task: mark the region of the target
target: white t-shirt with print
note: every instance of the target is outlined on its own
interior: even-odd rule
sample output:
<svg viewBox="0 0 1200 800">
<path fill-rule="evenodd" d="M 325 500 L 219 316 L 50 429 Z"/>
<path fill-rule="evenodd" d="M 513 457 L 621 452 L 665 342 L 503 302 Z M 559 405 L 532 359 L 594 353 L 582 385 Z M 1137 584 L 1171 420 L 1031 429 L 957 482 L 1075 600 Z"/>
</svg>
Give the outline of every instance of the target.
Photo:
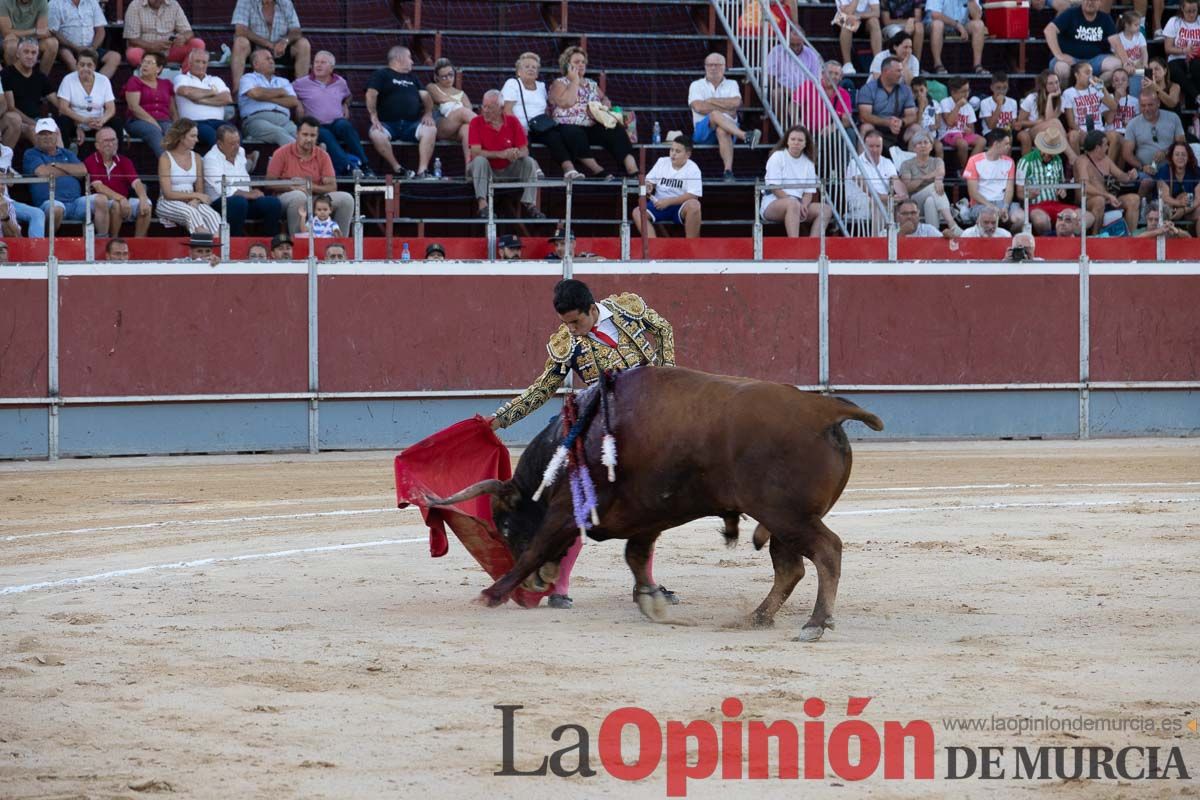
<svg viewBox="0 0 1200 800">
<path fill-rule="evenodd" d="M 1079 129 L 1086 130 L 1089 117 L 1094 121 L 1093 129 L 1104 130 L 1103 112 L 1107 109 L 1103 103 L 1104 91 L 1094 86 L 1090 86 L 1086 89 L 1082 90 L 1072 87 L 1063 92 L 1063 110 L 1073 109 L 1075 114 L 1075 123 Z"/>
<path fill-rule="evenodd" d="M 653 197 L 656 201 L 667 200 L 689 193 L 697 197 L 703 196 L 702 177 L 700 168 L 689 158 L 682 167 L 676 170 L 669 157 L 660 157 L 646 176 L 646 182 L 656 184 Z"/>
<path fill-rule="evenodd" d="M 979 181 L 978 192 L 988 202 L 999 207 L 1003 207 L 1009 181 L 1015 179 L 1015 163 L 1010 156 L 1002 156 L 994 161 L 988 160 L 986 152 L 971 156 L 963 173 L 964 179 Z"/>
<path fill-rule="evenodd" d="M 1163 30 L 1164 39 L 1172 40 L 1176 47 L 1186 51 L 1200 44 L 1200 19 L 1190 23 L 1185 21 L 1179 15 L 1170 19 Z M 1174 54 L 1168 57 L 1169 61 L 1185 59 L 1186 55 Z"/>
<path fill-rule="evenodd" d="M 996 127 L 1011 129 L 1018 116 L 1018 104 L 1013 98 L 1005 97 L 1000 107 L 1001 109 Z M 995 113 L 997 106 L 994 97 L 988 96 L 980 102 L 979 116 L 983 134 L 986 135 L 991 129 L 988 122 L 989 118 Z"/>
<path fill-rule="evenodd" d="M 1122 31 L 1118 33 L 1119 41 L 1124 49 L 1128 59 L 1136 64 L 1140 64 L 1144 66 L 1147 62 L 1147 42 L 1143 34 L 1139 31 L 1131 38 L 1126 37 L 1125 33 Z"/>
<path fill-rule="evenodd" d="M 953 132 L 966 133 L 974 132 L 974 127 L 977 120 L 973 106 L 968 101 L 959 109 L 956 123 L 952 126 L 946 125 L 943 117 L 941 137 Z M 939 111 L 942 115 L 949 113 L 955 109 L 956 103 L 952 97 L 945 97 L 939 104 Z"/>
</svg>

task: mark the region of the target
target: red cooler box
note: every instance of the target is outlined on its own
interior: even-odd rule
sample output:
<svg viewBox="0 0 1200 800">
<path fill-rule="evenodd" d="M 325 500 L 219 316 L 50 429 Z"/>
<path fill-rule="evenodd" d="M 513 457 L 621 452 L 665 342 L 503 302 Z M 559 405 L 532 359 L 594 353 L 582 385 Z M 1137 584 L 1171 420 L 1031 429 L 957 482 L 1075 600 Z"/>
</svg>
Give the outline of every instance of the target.
<svg viewBox="0 0 1200 800">
<path fill-rule="evenodd" d="M 983 3 L 984 13 L 984 20 L 990 37 L 1005 39 L 1026 39 L 1029 35 L 1029 0 L 999 0 L 995 2 L 987 2 Z"/>
</svg>

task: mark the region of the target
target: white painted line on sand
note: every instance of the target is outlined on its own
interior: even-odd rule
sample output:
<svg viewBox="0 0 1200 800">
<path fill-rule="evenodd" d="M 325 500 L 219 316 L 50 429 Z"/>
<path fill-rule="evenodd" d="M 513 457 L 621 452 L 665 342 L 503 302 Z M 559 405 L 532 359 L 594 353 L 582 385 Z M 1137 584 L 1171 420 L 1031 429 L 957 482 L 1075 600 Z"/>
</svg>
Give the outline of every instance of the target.
<svg viewBox="0 0 1200 800">
<path fill-rule="evenodd" d="M 846 489 L 844 494 L 859 493 L 912 493 L 928 491 L 954 491 L 1018 489 L 1065 488 L 1167 488 L 1200 486 L 1200 481 L 1183 481 L 1185 482 L 1086 483 L 1025 484 L 1019 483 L 973 484 L 934 486 L 893 487 L 867 487 Z"/>
<path fill-rule="evenodd" d="M 1148 498 L 1128 500 L 1009 503 L 995 503 L 949 506 L 900 507 L 829 512 L 828 517 L 862 516 L 928 512 L 950 512 L 980 510 L 997 510 L 1031 508 L 1070 508 L 1191 503 L 1200 503 L 1200 496 L 1179 498 Z"/>
<path fill-rule="evenodd" d="M 0 596 L 25 593 L 34 590 L 55 588 L 135 575 L 161 570 L 187 570 L 217 564 L 289 557 L 293 556 L 377 547 L 428 541 L 427 537 L 405 539 L 394 539 L 295 549 L 265 553 L 258 553 L 224 557 L 212 557 L 196 560 L 152 565 L 89 575 L 0 588 Z"/>
</svg>

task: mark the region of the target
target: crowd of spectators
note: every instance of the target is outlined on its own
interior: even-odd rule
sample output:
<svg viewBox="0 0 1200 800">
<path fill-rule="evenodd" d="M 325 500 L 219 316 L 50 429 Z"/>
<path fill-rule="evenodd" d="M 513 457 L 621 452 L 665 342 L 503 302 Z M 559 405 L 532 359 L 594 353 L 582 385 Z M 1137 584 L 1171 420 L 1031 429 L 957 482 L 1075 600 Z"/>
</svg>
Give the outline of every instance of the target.
<svg viewBox="0 0 1200 800">
<path fill-rule="evenodd" d="M 521 182 L 521 216 L 544 220 L 534 182 L 544 174 L 529 145 L 539 144 L 566 180 L 625 178 L 643 179 L 648 202 L 631 213 L 632 224 L 647 237 L 666 224 L 690 238 L 700 236 L 705 182 L 734 180 L 738 146 L 758 148 L 763 129 L 743 118 L 744 88 L 727 76 L 725 56 L 710 52 L 686 96 L 693 129 L 667 136 L 664 155 L 641 177 L 630 136 L 630 122 L 589 74 L 588 53 L 575 45 L 561 52 L 556 80 L 541 81 L 541 57 L 529 51 L 517 57 L 513 78 L 473 99 L 462 90 L 456 65 L 446 57 L 435 61 L 429 83 L 418 81 L 410 48 L 396 44 L 369 80 L 364 96 L 370 129 L 360 132 L 351 120 L 352 93 L 329 51 L 313 52 L 292 0 L 237 0 L 229 84 L 211 72 L 211 57 L 176 0 L 131 0 L 124 10 L 124 51 L 105 50 L 108 24 L 99 0 L 0 0 L 0 32 L 4 39 L 3 106 L 0 110 L 0 173 L 51 177 L 55 185 L 31 184 L 27 204 L 0 186 L 0 223 L 6 236 L 41 236 L 55 226 L 91 217 L 100 233 L 116 237 L 128 223 L 143 237 L 154 218 L 194 236 L 219 232 L 223 216 L 233 236 L 244 235 L 248 222 L 264 235 L 346 236 L 350 231 L 354 197 L 338 188 L 338 178 L 375 175 L 363 146 L 365 134 L 388 173 L 416 181 L 442 178 L 435 142 L 459 142 L 479 217 L 492 217 L 488 190 L 498 181 Z M 766 68 L 792 96 L 798 123 L 786 130 L 766 159 L 759 216 L 792 237 L 827 232 L 835 215 L 876 232 L 889 223 L 901 224 L 905 235 L 992 236 L 1000 232 L 1054 235 L 1063 212 L 1080 208 L 1078 222 L 1092 234 L 1127 235 L 1169 227 L 1176 236 L 1200 220 L 1199 173 L 1183 120 L 1196 114 L 1200 79 L 1200 0 L 1181 0 L 1179 12 L 1147 36 L 1137 11 L 1113 19 L 1101 0 L 1054 4 L 1058 13 L 1044 31 L 1051 62 L 1026 96 L 1009 96 L 1009 76 L 983 66 L 987 29 L 977 0 L 847 0 L 836 12 L 843 60 L 824 62 L 797 31 L 768 55 Z M 949 75 L 942 58 L 948 36 L 968 44 L 973 72 L 988 81 L 988 92 L 973 97 L 969 79 Z M 157 199 L 121 151 L 133 136 L 158 158 Z M 818 154 L 857 142 L 836 170 L 846 198 L 839 207 L 820 188 L 832 175 Z M 248 158 L 243 141 L 271 144 L 267 188 L 251 187 L 258 152 Z M 862 85 L 852 83 L 854 36 L 865 33 L 874 54 Z M 706 175 L 693 158 L 695 147 L 709 145 L 719 152 L 720 174 Z M 395 143 L 416 144 L 416 169 L 402 168 Z M 112 82 L 122 62 L 135 71 L 119 88 Z M 57 59 L 70 71 L 55 85 L 48 77 Z M 606 152 L 616 177 L 596 158 Z M 794 4 L 781 4 L 781 14 L 795 14 Z M 1166 58 L 1150 57 L 1160 41 Z"/>
</svg>

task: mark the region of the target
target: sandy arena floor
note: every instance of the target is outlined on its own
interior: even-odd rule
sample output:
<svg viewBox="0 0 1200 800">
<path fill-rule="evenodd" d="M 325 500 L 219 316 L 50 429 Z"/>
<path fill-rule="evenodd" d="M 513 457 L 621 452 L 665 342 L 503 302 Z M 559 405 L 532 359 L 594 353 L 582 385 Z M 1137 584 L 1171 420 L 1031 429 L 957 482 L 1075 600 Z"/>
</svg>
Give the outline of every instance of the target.
<svg viewBox="0 0 1200 800">
<path fill-rule="evenodd" d="M 470 602 L 489 581 L 454 539 L 448 557 L 431 560 L 418 513 L 393 506 L 389 454 L 89 460 L 0 466 L 0 797 L 422 797 L 664 797 L 666 768 L 633 785 L 607 775 L 596 752 L 603 717 L 623 705 L 642 706 L 660 719 L 724 721 L 719 706 L 727 695 L 742 699 L 746 719 L 804 721 L 803 699 L 823 697 L 827 732 L 844 719 L 848 696 L 873 697 L 862 720 L 929 720 L 937 738 L 937 781 L 843 780 L 691 781 L 688 797 L 1037 795 L 1055 797 L 1200 796 L 1200 736 L 1185 727 L 1199 715 L 1200 440 L 857 445 L 855 475 L 828 523 L 846 542 L 836 628 L 815 645 L 792 642 L 813 604 L 816 572 L 811 569 L 771 630 L 748 629 L 744 619 L 771 586 L 770 559 L 750 546 L 748 523 L 737 550 L 725 550 L 714 519 L 669 532 L 659 541 L 656 576 L 683 597 L 668 626 L 648 623 L 634 609 L 620 543 L 587 544 L 573 580 L 574 611 L 487 609 Z M 1088 745 L 1179 747 L 1192 781 L 945 781 L 947 746 Z M 549 735 L 560 724 L 577 723 L 590 732 L 592 777 L 500 777 L 501 715 L 496 704 L 518 704 L 515 765 L 527 770 L 560 746 Z M 993 716 L 1167 720 L 1181 730 L 1024 734 L 947 730 L 942 719 Z"/>
</svg>

